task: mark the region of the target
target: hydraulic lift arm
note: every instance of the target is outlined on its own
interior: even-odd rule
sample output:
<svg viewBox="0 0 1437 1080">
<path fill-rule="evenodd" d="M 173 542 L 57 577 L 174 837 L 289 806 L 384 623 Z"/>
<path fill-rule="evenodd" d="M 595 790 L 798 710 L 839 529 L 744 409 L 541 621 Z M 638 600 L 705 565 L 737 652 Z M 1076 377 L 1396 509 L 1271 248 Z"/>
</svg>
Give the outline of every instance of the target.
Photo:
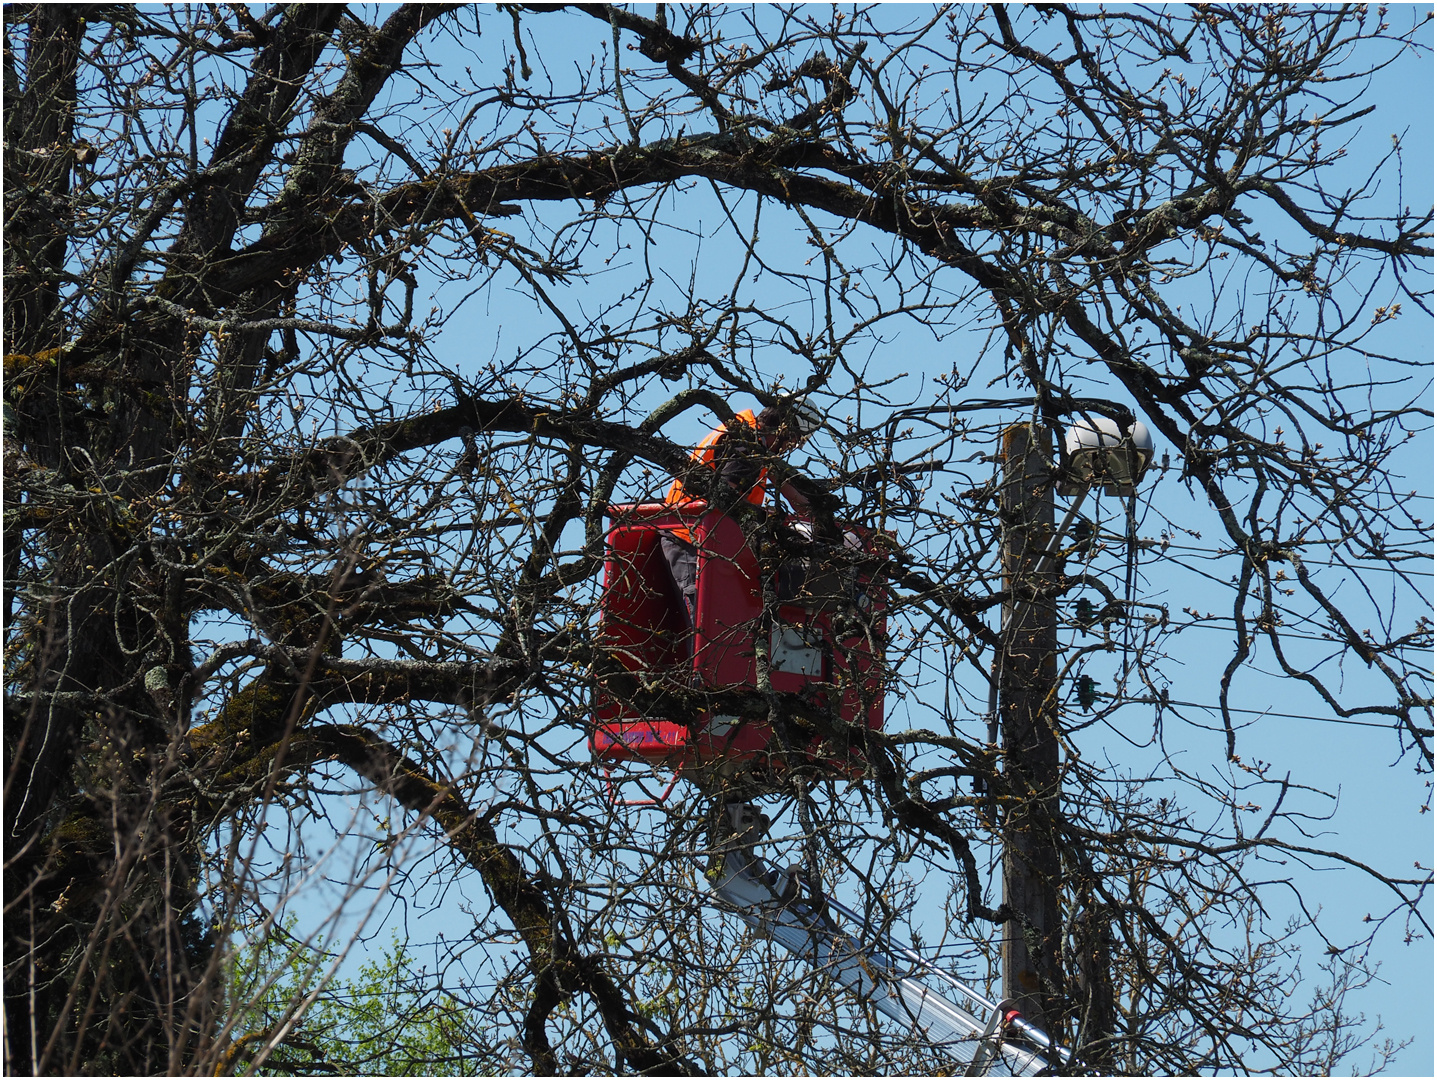
<svg viewBox="0 0 1437 1080">
<path fill-rule="evenodd" d="M 735 839 L 708 876 L 712 891 L 751 927 L 848 987 L 854 994 L 967 1066 L 966 1075 L 1037 1076 L 1050 1072 L 1053 1059 L 1068 1065 L 1071 1056 L 1003 1004 L 994 1002 L 883 933 L 874 931 L 861 916 L 828 897 L 802 896 L 794 873 L 777 873 L 752 852 L 767 822 L 752 804 L 731 803 L 725 809 Z M 835 913 L 848 926 L 847 930 L 834 919 Z"/>
</svg>

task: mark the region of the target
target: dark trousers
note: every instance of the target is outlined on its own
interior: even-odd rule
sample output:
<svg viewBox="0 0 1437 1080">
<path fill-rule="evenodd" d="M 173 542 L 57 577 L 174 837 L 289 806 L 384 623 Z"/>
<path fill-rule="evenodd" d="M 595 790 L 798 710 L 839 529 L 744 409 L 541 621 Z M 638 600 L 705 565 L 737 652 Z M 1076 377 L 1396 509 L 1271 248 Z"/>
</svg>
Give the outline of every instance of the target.
<svg viewBox="0 0 1437 1080">
<path fill-rule="evenodd" d="M 660 545 L 685 614 L 691 627 L 696 626 L 696 603 L 697 549 L 695 545 L 678 537 L 668 530 L 660 532 Z"/>
</svg>

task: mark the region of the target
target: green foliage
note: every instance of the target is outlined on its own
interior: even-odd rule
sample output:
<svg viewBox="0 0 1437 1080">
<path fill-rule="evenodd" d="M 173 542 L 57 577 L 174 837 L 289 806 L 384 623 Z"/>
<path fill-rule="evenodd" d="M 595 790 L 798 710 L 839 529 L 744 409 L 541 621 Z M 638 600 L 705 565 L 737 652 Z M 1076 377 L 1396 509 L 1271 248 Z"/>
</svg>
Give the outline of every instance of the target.
<svg viewBox="0 0 1437 1080">
<path fill-rule="evenodd" d="M 502 1053 L 487 1038 L 470 1007 L 458 997 L 428 980 L 398 936 L 382 955 L 361 965 L 354 977 L 331 976 L 335 958 L 320 941 L 311 944 L 295 938 L 293 917 L 259 942 L 239 948 L 232 959 L 230 1047 L 224 1071 L 237 1075 L 474 1076 L 507 1071 Z"/>
</svg>

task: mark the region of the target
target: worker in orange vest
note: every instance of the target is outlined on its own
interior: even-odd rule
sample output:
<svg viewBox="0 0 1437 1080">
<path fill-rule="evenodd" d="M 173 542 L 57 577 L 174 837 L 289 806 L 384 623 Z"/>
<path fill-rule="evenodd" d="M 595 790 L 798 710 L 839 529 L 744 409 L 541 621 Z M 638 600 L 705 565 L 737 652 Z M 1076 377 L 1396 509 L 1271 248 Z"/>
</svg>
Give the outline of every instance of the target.
<svg viewBox="0 0 1437 1080">
<path fill-rule="evenodd" d="M 801 399 L 767 407 L 755 415 L 751 409 L 738 412 L 732 421 L 715 429 L 694 449 L 692 460 L 715 470 L 719 483 L 712 487 L 727 490 L 756 506 L 764 504 L 767 474 L 758 457 L 759 446 L 770 452 L 786 453 L 800 446 L 821 424 L 821 413 Z M 681 526 L 660 534 L 661 547 L 691 626 L 696 622 L 696 588 L 697 550 L 688 529 Z M 796 511 L 807 512 L 808 500 L 792 484 L 783 483 L 779 493 Z M 681 479 L 675 478 L 664 501 L 670 504 L 685 503 L 693 498 Z"/>
</svg>

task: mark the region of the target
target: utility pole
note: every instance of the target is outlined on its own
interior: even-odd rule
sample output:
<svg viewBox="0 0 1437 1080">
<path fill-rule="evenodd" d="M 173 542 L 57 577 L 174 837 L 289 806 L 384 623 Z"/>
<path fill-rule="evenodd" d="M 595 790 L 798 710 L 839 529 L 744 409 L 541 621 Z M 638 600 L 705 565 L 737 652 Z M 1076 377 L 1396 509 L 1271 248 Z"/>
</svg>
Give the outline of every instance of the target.
<svg viewBox="0 0 1437 1080">
<path fill-rule="evenodd" d="M 1054 531 L 1052 446 L 1048 431 L 1037 424 L 1016 424 L 1003 431 L 1000 517 L 1004 527 L 1002 553 L 1005 584 L 1009 592 L 998 664 L 998 716 L 1001 729 L 1004 787 L 1010 798 L 1002 826 L 1004 903 L 1013 914 L 1002 930 L 1003 994 L 1033 1025 L 1056 1035 L 1060 975 L 1061 927 L 1059 906 L 1060 858 L 1052 826 L 1059 812 L 1059 750 L 1056 729 L 1056 605 L 1052 599 L 1037 599 L 1037 594 L 1055 581 L 1056 559 L 1043 559 Z"/>
</svg>

